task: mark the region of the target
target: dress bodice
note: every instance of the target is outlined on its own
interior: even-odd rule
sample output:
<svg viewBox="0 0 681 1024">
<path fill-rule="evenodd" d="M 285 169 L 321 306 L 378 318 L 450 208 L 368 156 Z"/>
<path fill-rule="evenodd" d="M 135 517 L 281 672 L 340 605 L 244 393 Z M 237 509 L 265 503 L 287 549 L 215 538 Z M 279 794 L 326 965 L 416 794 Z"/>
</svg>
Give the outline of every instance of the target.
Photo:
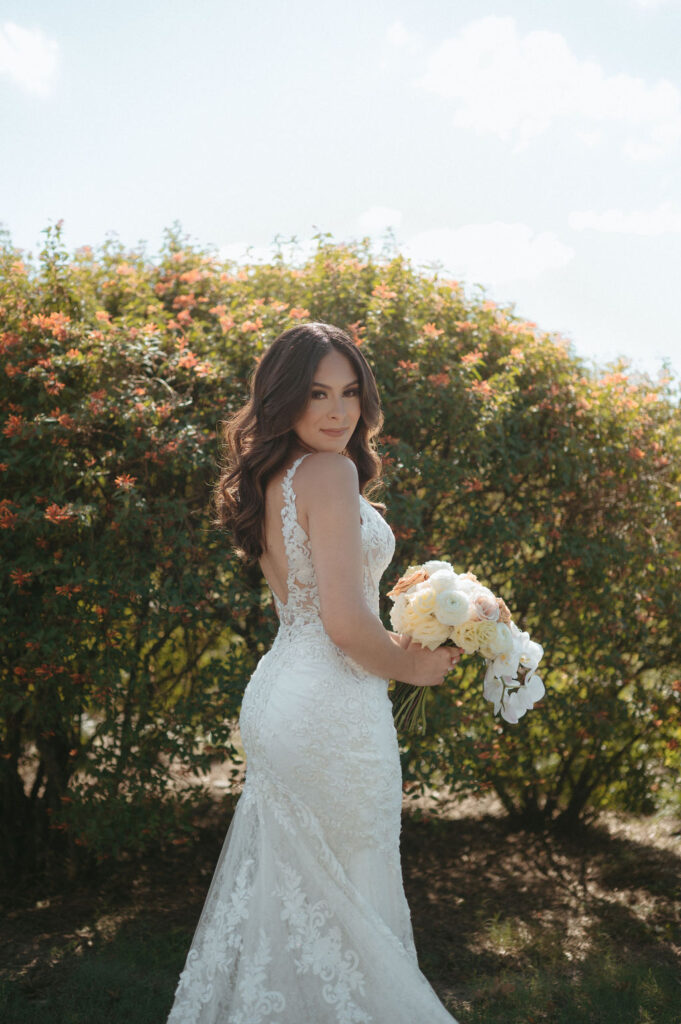
<svg viewBox="0 0 681 1024">
<path fill-rule="evenodd" d="M 296 469 L 310 452 L 297 459 L 288 470 L 282 484 L 284 499 L 281 512 L 282 529 L 288 566 L 287 577 L 287 600 L 285 604 L 272 592 L 281 627 L 285 630 L 310 625 L 322 628 L 318 587 L 307 533 L 298 521 L 296 502 L 293 480 Z M 381 515 L 362 494 L 358 494 L 361 529 L 364 594 L 369 608 L 377 615 L 379 614 L 379 586 L 381 577 L 393 557 L 395 546 L 394 534 Z"/>
</svg>

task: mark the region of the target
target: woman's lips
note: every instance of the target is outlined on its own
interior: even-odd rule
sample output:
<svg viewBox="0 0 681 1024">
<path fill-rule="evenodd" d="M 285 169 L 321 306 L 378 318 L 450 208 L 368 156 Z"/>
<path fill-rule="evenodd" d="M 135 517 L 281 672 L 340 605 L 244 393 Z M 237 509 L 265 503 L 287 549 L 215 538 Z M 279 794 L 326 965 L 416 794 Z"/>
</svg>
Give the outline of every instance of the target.
<svg viewBox="0 0 681 1024">
<path fill-rule="evenodd" d="M 346 432 L 347 428 L 336 430 L 326 429 L 322 428 L 322 432 L 329 434 L 331 436 L 340 436 Z"/>
</svg>

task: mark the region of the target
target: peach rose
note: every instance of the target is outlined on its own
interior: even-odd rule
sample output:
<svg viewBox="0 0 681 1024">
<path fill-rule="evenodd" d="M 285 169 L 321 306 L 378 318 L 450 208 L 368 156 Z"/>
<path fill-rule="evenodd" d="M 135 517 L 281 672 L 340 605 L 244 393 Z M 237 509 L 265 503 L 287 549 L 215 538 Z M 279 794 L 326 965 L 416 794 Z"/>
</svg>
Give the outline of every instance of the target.
<svg viewBox="0 0 681 1024">
<path fill-rule="evenodd" d="M 418 583 L 428 580 L 428 574 L 424 570 L 420 569 L 400 578 L 397 583 L 388 594 L 389 597 L 394 598 L 407 591 L 413 586 Z"/>
</svg>

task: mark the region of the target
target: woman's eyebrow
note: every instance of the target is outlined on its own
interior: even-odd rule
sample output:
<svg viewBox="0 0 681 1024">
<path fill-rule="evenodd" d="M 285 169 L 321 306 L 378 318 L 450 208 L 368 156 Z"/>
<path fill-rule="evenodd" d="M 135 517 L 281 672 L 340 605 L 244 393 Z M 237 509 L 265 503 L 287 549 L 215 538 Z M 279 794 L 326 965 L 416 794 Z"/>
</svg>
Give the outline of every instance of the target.
<svg viewBox="0 0 681 1024">
<path fill-rule="evenodd" d="M 321 383 L 314 380 L 313 385 L 316 386 L 321 387 L 325 389 L 330 390 L 330 386 Z M 343 390 L 346 388 L 359 383 L 358 379 L 355 379 L 348 384 L 344 385 Z"/>
</svg>

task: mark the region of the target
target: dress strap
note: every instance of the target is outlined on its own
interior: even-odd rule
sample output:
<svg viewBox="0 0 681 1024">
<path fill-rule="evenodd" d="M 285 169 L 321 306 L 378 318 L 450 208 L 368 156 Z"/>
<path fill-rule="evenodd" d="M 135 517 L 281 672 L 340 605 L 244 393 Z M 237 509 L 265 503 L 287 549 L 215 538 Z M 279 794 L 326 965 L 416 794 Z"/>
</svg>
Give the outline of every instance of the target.
<svg viewBox="0 0 681 1024">
<path fill-rule="evenodd" d="M 305 532 L 298 522 L 295 495 L 293 484 L 293 477 L 298 466 L 310 453 L 308 452 L 296 459 L 285 475 L 282 485 L 284 499 L 281 510 L 282 528 L 289 569 L 288 576 L 288 584 L 296 574 L 295 569 L 300 557 L 301 547 L 304 547 L 307 539 Z"/>
</svg>

